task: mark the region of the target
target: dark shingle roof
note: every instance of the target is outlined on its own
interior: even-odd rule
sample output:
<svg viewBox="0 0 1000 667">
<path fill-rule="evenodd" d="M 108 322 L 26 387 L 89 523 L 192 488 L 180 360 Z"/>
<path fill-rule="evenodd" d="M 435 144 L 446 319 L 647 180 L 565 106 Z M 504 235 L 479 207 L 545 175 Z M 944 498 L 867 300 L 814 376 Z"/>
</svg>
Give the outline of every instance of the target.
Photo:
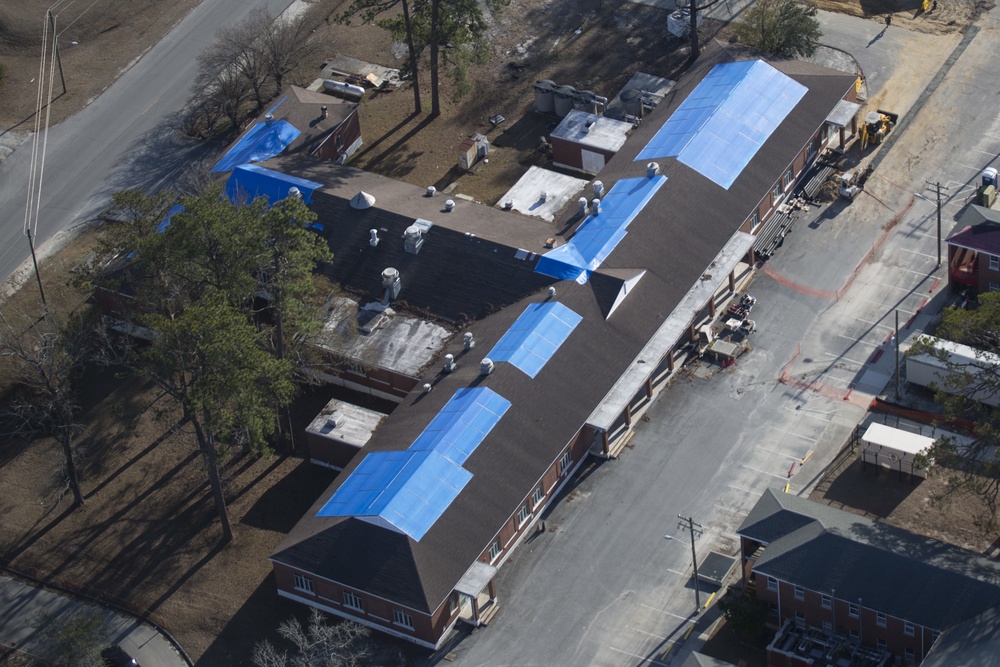
<svg viewBox="0 0 1000 667">
<path fill-rule="evenodd" d="M 450 346 L 459 363 L 458 371 L 442 377 L 433 369 L 424 380 L 435 385 L 431 394 L 412 393 L 375 434 L 365 451 L 405 449 L 458 388 L 483 384 L 513 402 L 510 410 L 463 465 L 474 477 L 418 543 L 401 536 L 375 537 L 386 530 L 354 519 L 316 518 L 315 512 L 339 486 L 337 480 L 279 546 L 273 559 L 390 599 L 405 599 L 412 608 L 433 612 L 442 603 L 471 564 L 483 552 L 612 387 L 754 209 L 824 121 L 831 108 L 851 89 L 855 77 L 814 66 L 781 62 L 774 65 L 804 83 L 810 90 L 727 191 L 673 159 L 659 160 L 668 182 L 632 222 L 624 239 L 606 259 L 594 284 L 558 283 L 556 299 L 584 318 L 534 380 L 509 364 L 498 364 L 492 376 L 479 377 L 479 362 L 530 302 L 545 301 L 544 280 L 535 284 L 529 274 L 538 257 L 516 258 L 516 250 L 543 253 L 542 243 L 577 213 L 571 204 L 556 225 L 460 200 L 452 213 L 441 212 L 443 197 L 425 197 L 420 189 L 379 176 L 332 165 L 315 165 L 279 158 L 264 165 L 325 183 L 314 195 L 322 223 L 327 224 L 339 265 L 334 272 L 345 277 L 376 276 L 390 263 L 365 257 L 370 214 L 381 223 L 395 215 L 385 239 L 399 233 L 404 219 L 423 218 L 436 223 L 420 255 L 397 267 L 403 275 L 402 299 L 421 297 L 429 307 L 476 317 L 500 305 L 510 305 L 470 325 L 478 345 L 464 354 L 459 339 Z M 729 57 L 723 48 L 711 45 L 686 81 L 676 86 L 599 175 L 609 188 L 620 178 L 646 176 L 646 164 L 632 161 L 639 150 L 713 65 Z M 622 269 L 648 271 L 610 318 L 606 319 L 607 295 Z M 379 213 L 357 212 L 334 201 L 348 199 L 361 189 L 374 195 Z M 407 548 L 393 552 L 399 563 L 391 567 L 373 550 L 383 545 L 377 540 L 396 540 Z M 392 574 L 410 569 L 417 586 L 403 589 Z M 449 296 L 437 298 L 416 283 L 428 277 Z M 472 290 L 493 290 L 488 307 L 485 299 L 471 295 Z M 449 287 L 446 280 L 463 284 Z"/>
<path fill-rule="evenodd" d="M 1000 607 L 994 607 L 970 619 L 945 631 L 931 649 L 922 663 L 920 667 L 1000 667 Z"/>
<path fill-rule="evenodd" d="M 766 549 L 755 565 L 755 571 L 817 591 L 829 592 L 839 599 L 861 602 L 862 606 L 932 628 L 945 629 L 1000 603 L 1000 565 L 991 560 L 955 547 L 818 503 L 768 489 L 739 530 L 740 535 L 767 543 Z"/>
</svg>

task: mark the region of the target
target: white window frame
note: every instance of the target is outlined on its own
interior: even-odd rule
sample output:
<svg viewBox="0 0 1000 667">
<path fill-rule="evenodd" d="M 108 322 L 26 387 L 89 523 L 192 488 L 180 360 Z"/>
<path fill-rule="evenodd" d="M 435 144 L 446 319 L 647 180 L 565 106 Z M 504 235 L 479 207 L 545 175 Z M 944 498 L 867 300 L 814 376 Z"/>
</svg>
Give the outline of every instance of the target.
<svg viewBox="0 0 1000 667">
<path fill-rule="evenodd" d="M 805 590 L 800 586 L 795 586 L 793 593 L 794 599 L 799 600 L 805 600 Z"/>
<path fill-rule="evenodd" d="M 293 575 L 294 589 L 300 591 L 304 592 L 315 595 L 312 580 L 299 573 L 294 573 Z"/>
<path fill-rule="evenodd" d="M 393 622 L 394 624 L 411 630 L 414 629 L 412 615 L 400 609 L 394 608 L 393 611 Z"/>
<path fill-rule="evenodd" d="M 914 662 L 915 658 L 915 654 L 914 649 L 910 648 L 904 648 L 904 660 L 908 662 Z"/>
<path fill-rule="evenodd" d="M 887 650 L 887 641 L 883 638 L 877 638 L 876 643 L 877 649 L 883 651 Z"/>
<path fill-rule="evenodd" d="M 876 625 L 880 627 L 886 627 L 887 623 L 887 615 L 883 612 L 876 612 Z"/>
<path fill-rule="evenodd" d="M 822 594 L 821 599 L 821 604 L 822 608 L 827 609 L 831 609 L 833 603 L 831 595 Z"/>
<path fill-rule="evenodd" d="M 860 634 L 857 628 L 851 628 L 849 631 L 849 635 L 851 639 L 858 639 L 860 638 Z"/>
<path fill-rule="evenodd" d="M 501 554 L 503 550 L 503 548 L 499 540 L 496 540 L 491 546 L 489 552 L 489 558 L 491 564 L 497 560 Z"/>
<path fill-rule="evenodd" d="M 823 632 L 829 635 L 833 635 L 833 626 L 832 622 L 828 620 L 824 620 L 822 626 Z"/>
<path fill-rule="evenodd" d="M 995 282 L 990 280 L 989 285 L 989 291 L 992 292 L 1000 291 L 1000 283 Z"/>
<path fill-rule="evenodd" d="M 459 611 L 460 605 L 458 594 L 453 592 L 449 599 L 449 611 L 450 615 L 454 615 Z"/>
<path fill-rule="evenodd" d="M 848 614 L 851 618 L 859 618 L 859 605 L 853 603 L 849 603 Z"/>
<path fill-rule="evenodd" d="M 796 627 L 801 628 L 805 628 L 806 624 L 805 613 L 796 611 L 795 614 L 795 623 Z"/>
<path fill-rule="evenodd" d="M 571 466 L 573 461 L 571 451 L 567 450 L 562 456 L 559 462 L 559 475 L 561 476 L 567 473 Z"/>
<path fill-rule="evenodd" d="M 784 193 L 780 183 L 776 183 L 774 187 L 772 193 L 772 206 L 776 206 L 780 202 L 782 198 Z"/>
<path fill-rule="evenodd" d="M 518 513 L 517 520 L 517 525 L 519 529 L 529 520 L 531 516 L 531 512 L 528 505 L 524 504 L 520 509 Z"/>
<path fill-rule="evenodd" d="M 349 590 L 343 590 L 343 596 L 344 606 L 350 609 L 357 611 L 364 612 L 364 602 L 361 597 Z"/>
<path fill-rule="evenodd" d="M 533 510 L 538 508 L 543 501 L 545 496 L 544 487 L 540 484 L 533 493 L 531 500 Z"/>
<path fill-rule="evenodd" d="M 784 189 L 787 190 L 792 184 L 794 180 L 794 176 L 793 169 L 790 167 L 783 177 L 783 181 Z"/>
<path fill-rule="evenodd" d="M 767 589 L 773 591 L 777 591 L 779 587 L 778 580 L 774 577 L 767 575 Z"/>
<path fill-rule="evenodd" d="M 913 623 L 909 622 L 904 622 L 904 626 L 903 628 L 905 636 L 914 636 L 915 632 L 915 628 Z"/>
<path fill-rule="evenodd" d="M 759 211 L 755 211 L 750 218 L 750 229 L 751 233 L 755 231 L 760 225 L 760 218 Z"/>
<path fill-rule="evenodd" d="M 1000 256 L 994 255 L 989 255 L 989 269 L 995 271 L 1000 270 Z"/>
</svg>

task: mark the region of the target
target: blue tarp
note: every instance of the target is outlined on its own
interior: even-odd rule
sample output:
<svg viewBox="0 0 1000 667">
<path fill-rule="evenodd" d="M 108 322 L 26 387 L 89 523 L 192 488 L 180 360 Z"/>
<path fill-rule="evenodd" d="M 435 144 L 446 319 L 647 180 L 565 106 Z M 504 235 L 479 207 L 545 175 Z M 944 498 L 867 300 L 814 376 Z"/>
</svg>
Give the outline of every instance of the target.
<svg viewBox="0 0 1000 667">
<path fill-rule="evenodd" d="M 763 61 L 745 61 L 716 65 L 660 129 L 638 155 L 636 161 L 675 156 L 682 162 L 724 188 L 728 189 L 760 148 L 808 91 L 805 87 Z"/>
<path fill-rule="evenodd" d="M 386 523 L 417 541 L 421 539 L 472 477 L 471 473 L 434 451 L 382 451 L 369 453 L 320 510 L 316 516 L 335 517 L 356 517 L 379 523 Z"/>
<path fill-rule="evenodd" d="M 235 168 L 226 184 L 226 193 L 232 202 L 239 203 L 251 201 L 259 196 L 266 196 L 272 205 L 276 202 L 287 197 L 291 187 L 298 187 L 306 204 L 311 203 L 311 193 L 324 185 L 251 164 L 246 164 Z"/>
<path fill-rule="evenodd" d="M 495 362 L 506 360 L 534 379 L 542 368 L 569 336 L 582 319 L 580 315 L 558 302 L 534 303 L 528 306 L 494 347 L 486 356 Z"/>
<path fill-rule="evenodd" d="M 459 389 L 438 414 L 410 446 L 408 451 L 435 451 L 456 464 L 461 466 L 498 422 L 511 405 L 509 401 L 487 387 Z"/>
<path fill-rule="evenodd" d="M 601 265 L 627 233 L 626 228 L 667 180 L 662 174 L 651 178 L 645 177 L 622 179 L 613 186 L 601 203 L 601 210 L 599 214 L 589 216 L 568 243 L 543 255 L 536 266 L 535 272 L 562 280 L 584 280 Z"/>
<path fill-rule="evenodd" d="M 252 126 L 236 144 L 216 163 L 210 172 L 223 172 L 230 171 L 243 164 L 263 161 L 278 155 L 301 134 L 299 130 L 284 120 L 279 120 L 271 123 L 259 122 Z"/>
<path fill-rule="evenodd" d="M 185 210 L 184 206 L 176 203 L 168 212 L 163 221 L 157 226 L 156 231 L 160 233 L 164 232 L 169 226 L 174 215 Z"/>
</svg>

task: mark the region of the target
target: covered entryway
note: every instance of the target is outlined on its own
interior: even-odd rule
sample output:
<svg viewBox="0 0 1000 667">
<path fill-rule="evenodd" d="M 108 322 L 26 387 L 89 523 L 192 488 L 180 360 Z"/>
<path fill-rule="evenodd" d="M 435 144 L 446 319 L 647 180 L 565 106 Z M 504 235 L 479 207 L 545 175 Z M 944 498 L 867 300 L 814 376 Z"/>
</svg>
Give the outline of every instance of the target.
<svg viewBox="0 0 1000 667">
<path fill-rule="evenodd" d="M 459 617 L 474 626 L 487 625 L 498 610 L 498 601 L 496 595 L 494 579 L 498 568 L 476 560 L 455 587 L 455 592 L 459 594 L 461 608 Z"/>
</svg>

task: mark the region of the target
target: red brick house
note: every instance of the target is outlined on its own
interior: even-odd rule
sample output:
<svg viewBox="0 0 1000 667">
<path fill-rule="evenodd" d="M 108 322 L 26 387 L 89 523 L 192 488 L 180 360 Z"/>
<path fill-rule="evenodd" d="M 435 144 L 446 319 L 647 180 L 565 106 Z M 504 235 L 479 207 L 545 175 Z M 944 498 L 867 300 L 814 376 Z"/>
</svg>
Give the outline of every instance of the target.
<svg viewBox="0 0 1000 667">
<path fill-rule="evenodd" d="M 746 590 L 770 607 L 770 624 L 779 628 L 768 649 L 768 664 L 774 667 L 803 667 L 816 664 L 840 664 L 840 658 L 850 658 L 853 665 L 921 665 L 942 633 L 1000 605 L 1000 564 L 991 559 L 854 514 L 775 490 L 766 490 L 738 530 Z"/>
<path fill-rule="evenodd" d="M 1000 212 L 971 203 L 958 220 L 959 231 L 947 239 L 948 257 L 948 277 L 950 287 L 954 290 L 969 289 L 972 296 L 986 292 L 1000 290 Z"/>
</svg>

